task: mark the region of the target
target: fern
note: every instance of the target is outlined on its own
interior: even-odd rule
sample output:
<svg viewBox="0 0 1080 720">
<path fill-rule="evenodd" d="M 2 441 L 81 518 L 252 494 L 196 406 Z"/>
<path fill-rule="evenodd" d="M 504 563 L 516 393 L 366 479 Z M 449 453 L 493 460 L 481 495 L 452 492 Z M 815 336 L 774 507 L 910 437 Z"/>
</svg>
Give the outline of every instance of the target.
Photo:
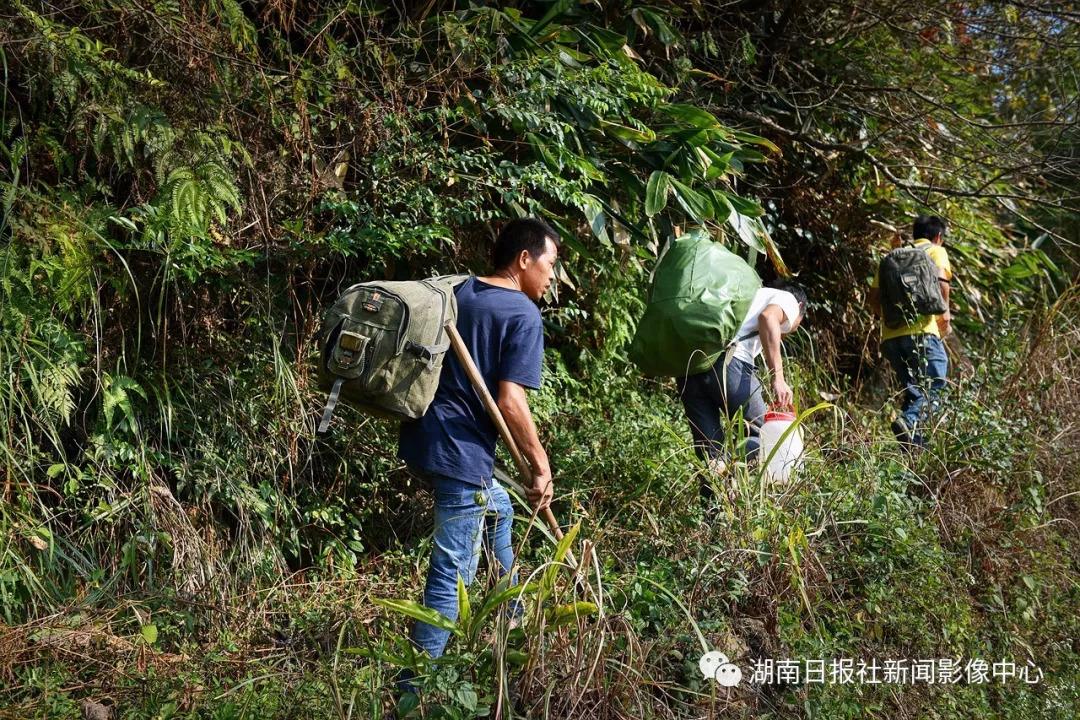
<svg viewBox="0 0 1080 720">
<path fill-rule="evenodd" d="M 77 365 L 68 363 L 53 363 L 43 368 L 36 387 L 36 405 L 43 410 L 49 420 L 59 420 L 68 425 L 76 406 L 71 391 L 81 383 L 81 371 Z"/>
<path fill-rule="evenodd" d="M 137 427 L 137 419 L 131 395 L 137 395 L 145 401 L 147 397 L 146 392 L 138 382 L 129 376 L 105 374 L 102 383 L 102 413 L 106 423 L 106 428 L 110 430 L 120 427 L 126 427 L 133 430 Z M 121 412 L 120 417 L 116 418 L 117 411 Z"/>
<path fill-rule="evenodd" d="M 185 166 L 178 167 L 170 172 L 162 189 L 160 206 L 167 208 L 171 230 L 182 237 L 206 236 L 211 220 L 216 219 L 219 224 L 224 225 L 226 221 L 226 214 L 229 209 L 239 210 L 241 205 L 239 192 L 229 172 L 220 163 L 210 160 L 193 167 Z"/>
<path fill-rule="evenodd" d="M 228 30 L 230 39 L 236 48 L 242 51 L 255 49 L 257 39 L 257 31 L 253 24 L 248 20 L 239 4 L 236 0 L 213 0 L 209 5 L 211 12 L 215 14 L 222 26 Z"/>
</svg>

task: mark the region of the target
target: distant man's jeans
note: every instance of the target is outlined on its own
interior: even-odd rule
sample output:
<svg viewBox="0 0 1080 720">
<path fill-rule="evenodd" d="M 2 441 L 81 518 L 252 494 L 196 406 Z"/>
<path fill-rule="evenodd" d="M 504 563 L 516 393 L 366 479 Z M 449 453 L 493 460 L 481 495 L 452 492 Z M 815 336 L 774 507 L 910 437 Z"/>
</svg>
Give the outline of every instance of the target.
<svg viewBox="0 0 1080 720">
<path fill-rule="evenodd" d="M 428 474 L 435 498 L 433 545 L 431 560 L 422 604 L 455 621 L 458 614 L 457 581 L 459 573 L 467 587 L 476 576 L 482 547 L 495 561 L 489 568 L 501 577 L 512 568 L 514 560 L 511 536 L 513 508 L 506 490 L 493 479 L 488 487 L 440 475 Z M 434 658 L 442 655 L 450 633 L 422 622 L 416 622 L 411 636 L 415 644 Z"/>
<path fill-rule="evenodd" d="M 723 445 L 726 419 L 735 417 L 741 408 L 744 420 L 750 422 L 745 450 L 747 458 L 753 458 L 757 453 L 759 446 L 758 434 L 766 412 L 761 385 L 754 365 L 733 357 L 727 366 L 725 379 L 724 356 L 721 356 L 711 369 L 686 377 L 679 382 L 680 394 L 691 429 L 696 453 L 703 459 L 723 457 Z M 722 411 L 725 419 L 721 418 Z"/>
<path fill-rule="evenodd" d="M 901 408 L 901 415 L 915 444 L 924 445 L 926 441 L 923 429 L 929 425 L 930 416 L 938 411 L 940 403 L 940 392 L 945 387 L 948 370 L 948 359 L 943 342 L 939 337 L 931 334 L 922 334 L 891 338 L 881 343 L 881 352 L 891 364 L 904 390 L 904 396 Z"/>
</svg>

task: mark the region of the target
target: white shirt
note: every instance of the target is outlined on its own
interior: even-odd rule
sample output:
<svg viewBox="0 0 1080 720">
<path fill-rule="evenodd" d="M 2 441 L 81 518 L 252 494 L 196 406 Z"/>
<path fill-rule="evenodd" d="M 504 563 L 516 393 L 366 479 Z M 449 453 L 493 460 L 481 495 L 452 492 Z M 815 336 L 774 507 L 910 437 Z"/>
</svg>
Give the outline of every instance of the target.
<svg viewBox="0 0 1080 720">
<path fill-rule="evenodd" d="M 784 315 L 784 319 L 780 326 L 781 333 L 790 332 L 792 323 L 799 317 L 799 305 L 794 295 L 786 291 L 770 288 L 762 288 L 757 290 L 748 312 L 736 335 L 736 339 L 758 331 L 759 316 L 768 306 L 773 305 L 780 307 Z M 752 365 L 764 349 L 759 335 L 754 336 L 737 343 L 733 352 L 733 357 Z"/>
</svg>

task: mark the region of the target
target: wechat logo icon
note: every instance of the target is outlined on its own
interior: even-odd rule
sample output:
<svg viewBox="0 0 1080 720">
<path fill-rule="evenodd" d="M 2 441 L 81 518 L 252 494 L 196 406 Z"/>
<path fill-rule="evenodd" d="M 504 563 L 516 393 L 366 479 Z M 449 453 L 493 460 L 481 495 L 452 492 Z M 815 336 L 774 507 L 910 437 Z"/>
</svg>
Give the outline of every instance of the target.
<svg viewBox="0 0 1080 720">
<path fill-rule="evenodd" d="M 737 666 L 730 662 L 726 655 L 718 651 L 708 651 L 699 659 L 699 667 L 704 677 L 714 680 L 724 687 L 735 687 L 742 681 L 742 672 Z"/>
</svg>

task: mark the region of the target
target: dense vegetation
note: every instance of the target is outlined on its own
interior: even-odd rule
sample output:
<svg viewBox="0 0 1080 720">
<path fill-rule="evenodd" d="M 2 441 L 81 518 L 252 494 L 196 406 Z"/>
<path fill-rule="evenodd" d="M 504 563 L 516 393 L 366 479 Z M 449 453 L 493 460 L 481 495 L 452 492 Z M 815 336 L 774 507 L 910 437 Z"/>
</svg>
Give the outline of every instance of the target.
<svg viewBox="0 0 1080 720">
<path fill-rule="evenodd" d="M 558 228 L 565 241 L 556 296 L 546 307 L 546 386 L 531 399 L 555 467 L 558 518 L 577 532 L 560 548 L 521 522 L 530 613 L 522 629 L 506 629 L 498 611 L 513 591 L 476 585 L 447 660 L 431 668 L 417 716 L 458 718 L 511 713 L 533 717 L 1075 718 L 1080 711 L 1080 370 L 1077 287 L 1080 11 L 1074 3 L 808 0 L 719 3 L 391 3 L 351 1 L 0 0 L 0 241 L 0 717 L 145 718 L 376 717 L 389 706 L 398 665 L 419 663 L 403 640 L 407 618 L 375 600 L 419 598 L 428 550 L 429 497 L 394 459 L 395 427 L 344 409 L 326 438 L 314 436 L 318 313 L 355 280 L 482 269 L 499 219 L 537 213 Z M 786 343 L 798 402 L 806 417 L 813 449 L 794 486 L 774 489 L 742 467 L 730 479 L 713 518 L 697 507 L 698 465 L 670 386 L 641 379 L 624 357 L 658 252 L 675 231 L 702 224 L 770 277 L 795 273 L 813 296 L 806 329 Z M 864 296 L 876 253 L 920 211 L 949 217 L 956 317 L 948 408 L 924 455 L 901 454 L 886 429 L 893 400 Z M 1042 682 L 748 685 L 729 691 L 702 679 L 696 663 L 706 646 L 748 658 L 979 658 L 1041 668 Z M 557 570 L 568 546 L 588 567 L 577 585 Z"/>
</svg>

